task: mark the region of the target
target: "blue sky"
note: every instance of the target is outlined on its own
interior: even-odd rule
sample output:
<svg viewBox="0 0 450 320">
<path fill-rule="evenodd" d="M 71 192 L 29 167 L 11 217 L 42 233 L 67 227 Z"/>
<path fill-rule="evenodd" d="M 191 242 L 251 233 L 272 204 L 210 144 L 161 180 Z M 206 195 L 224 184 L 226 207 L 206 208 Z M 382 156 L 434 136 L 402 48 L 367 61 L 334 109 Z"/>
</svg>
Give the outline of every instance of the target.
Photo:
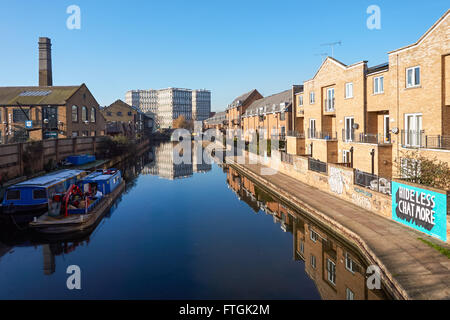
<svg viewBox="0 0 450 320">
<path fill-rule="evenodd" d="M 10 1 L 0 0 L 0 22 L 1 38 L 0 63 L 0 86 L 36 85 L 38 81 L 37 41 L 39 36 L 51 37 L 53 45 L 53 69 L 54 85 L 70 85 L 86 83 L 101 105 L 107 105 L 118 99 L 124 99 L 126 90 L 169 87 L 206 88 L 212 91 L 212 111 L 220 111 L 238 95 L 256 87 L 264 96 L 277 93 L 312 77 L 323 59 L 315 54 L 327 52 L 331 55 L 331 50 L 321 44 L 342 40 L 343 45 L 335 48 L 335 58 L 347 64 L 365 60 L 374 65 L 387 61 L 387 52 L 414 42 L 449 8 L 449 0 L 400 0 L 282 1 L 245 0 L 214 1 L 162 1 L 44 0 Z M 74 4 L 81 8 L 81 30 L 70 30 L 66 28 L 67 7 Z M 370 30 L 366 27 L 367 7 L 374 4 L 381 8 L 381 30 Z"/>
</svg>

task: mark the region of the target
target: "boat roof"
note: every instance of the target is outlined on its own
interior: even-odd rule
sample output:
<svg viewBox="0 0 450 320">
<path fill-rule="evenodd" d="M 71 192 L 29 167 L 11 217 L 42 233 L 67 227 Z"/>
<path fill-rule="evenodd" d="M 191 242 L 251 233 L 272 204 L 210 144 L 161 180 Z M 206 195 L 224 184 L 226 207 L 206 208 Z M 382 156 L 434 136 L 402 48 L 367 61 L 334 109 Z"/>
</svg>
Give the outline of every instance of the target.
<svg viewBox="0 0 450 320">
<path fill-rule="evenodd" d="M 30 186 L 43 187 L 47 187 L 58 183 L 59 182 L 63 181 L 78 175 L 84 172 L 83 170 L 64 169 L 59 171 L 48 174 L 44 176 L 37 177 L 20 183 L 14 185 L 10 188 L 19 187 L 26 187 Z"/>
<path fill-rule="evenodd" d="M 83 178 L 82 181 L 105 181 L 110 179 L 120 171 L 118 170 L 111 174 L 105 174 L 104 172 L 98 171 L 92 173 Z"/>
</svg>

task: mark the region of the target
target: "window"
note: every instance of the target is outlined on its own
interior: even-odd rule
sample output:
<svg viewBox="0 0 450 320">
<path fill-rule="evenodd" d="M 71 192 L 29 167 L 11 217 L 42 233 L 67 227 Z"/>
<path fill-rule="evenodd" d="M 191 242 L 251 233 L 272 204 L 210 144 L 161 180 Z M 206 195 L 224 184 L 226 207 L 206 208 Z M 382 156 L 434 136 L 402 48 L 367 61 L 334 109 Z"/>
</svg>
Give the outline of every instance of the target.
<svg viewBox="0 0 450 320">
<path fill-rule="evenodd" d="M 315 138 L 316 136 L 316 120 L 314 119 L 310 119 L 309 133 L 309 137 L 311 138 Z"/>
<path fill-rule="evenodd" d="M 310 104 L 314 104 L 315 102 L 315 93 L 314 92 L 310 92 Z"/>
<path fill-rule="evenodd" d="M 374 88 L 373 93 L 375 94 L 379 94 L 384 93 L 384 76 L 379 76 L 381 77 L 375 77 L 374 80 L 374 85 L 373 83 Z"/>
<path fill-rule="evenodd" d="M 91 122 L 94 123 L 96 122 L 96 110 L 93 106 L 91 109 Z"/>
<path fill-rule="evenodd" d="M 19 123 L 27 121 L 30 117 L 30 111 L 29 109 L 17 108 L 18 109 L 13 109 L 13 122 L 15 123 Z"/>
<path fill-rule="evenodd" d="M 348 288 L 346 288 L 346 300 L 354 300 L 354 293 Z"/>
<path fill-rule="evenodd" d="M 82 136 L 87 137 L 85 136 L 89 136 L 89 131 L 82 131 Z"/>
<path fill-rule="evenodd" d="M 311 230 L 310 231 L 310 239 L 314 242 L 316 242 L 318 239 L 318 235 L 315 231 Z"/>
<path fill-rule="evenodd" d="M 328 281 L 334 285 L 336 284 L 336 266 L 334 262 L 332 260 L 328 259 L 327 260 L 327 277 Z"/>
<path fill-rule="evenodd" d="M 353 260 L 347 252 L 345 255 L 345 261 L 346 269 L 351 272 L 353 273 L 355 272 L 354 268 L 354 264 Z"/>
<path fill-rule="evenodd" d="M 118 111 L 120 112 L 117 112 L 117 116 L 122 116 L 122 112 Z"/>
<path fill-rule="evenodd" d="M 345 133 L 344 137 L 345 141 L 349 142 L 354 140 L 354 131 L 353 127 L 354 123 L 354 118 L 352 117 L 345 117 L 345 127 L 344 131 Z"/>
<path fill-rule="evenodd" d="M 128 113 L 128 116 L 131 116 L 132 114 L 132 112 L 130 110 Z"/>
<path fill-rule="evenodd" d="M 353 98 L 353 83 L 346 83 L 345 88 L 345 98 Z"/>
<path fill-rule="evenodd" d="M 78 131 L 73 131 L 72 133 L 72 137 L 77 137 L 78 135 Z"/>
<path fill-rule="evenodd" d="M 109 112 L 108 110 L 107 115 L 108 116 L 112 116 L 112 112 Z"/>
<path fill-rule="evenodd" d="M 299 96 L 299 105 L 302 106 L 303 106 L 303 95 Z"/>
<path fill-rule="evenodd" d="M 82 108 L 82 122 L 88 121 L 88 110 L 84 105 Z"/>
<path fill-rule="evenodd" d="M 330 88 L 332 89 L 327 89 L 327 98 L 325 102 L 325 107 L 326 111 L 334 111 L 334 102 L 335 100 L 334 95 L 335 91 L 334 88 Z"/>
<path fill-rule="evenodd" d="M 285 119 L 285 112 L 281 112 L 280 115 L 280 121 L 284 121 Z"/>
<path fill-rule="evenodd" d="M 33 191 L 33 199 L 46 199 L 47 197 L 46 190 L 44 189 L 36 189 L 34 190 Z"/>
<path fill-rule="evenodd" d="M 406 87 L 409 88 L 420 86 L 420 68 L 418 65 L 417 67 L 409 68 L 406 71 Z"/>
<path fill-rule="evenodd" d="M 78 106 L 74 105 L 73 107 L 72 105 L 72 122 L 78 122 Z"/>
<path fill-rule="evenodd" d="M 9 200 L 20 200 L 21 194 L 20 190 L 8 190 L 6 195 L 6 199 Z"/>
<path fill-rule="evenodd" d="M 414 147 L 421 147 L 422 143 L 422 113 L 416 113 L 414 114 L 405 114 L 405 130 L 404 145 Z"/>
<path fill-rule="evenodd" d="M 316 269 L 316 257 L 313 255 L 311 255 L 310 258 L 310 263 L 313 268 Z"/>
<path fill-rule="evenodd" d="M 300 251 L 303 255 L 304 251 L 304 243 L 302 240 L 300 243 Z"/>
</svg>

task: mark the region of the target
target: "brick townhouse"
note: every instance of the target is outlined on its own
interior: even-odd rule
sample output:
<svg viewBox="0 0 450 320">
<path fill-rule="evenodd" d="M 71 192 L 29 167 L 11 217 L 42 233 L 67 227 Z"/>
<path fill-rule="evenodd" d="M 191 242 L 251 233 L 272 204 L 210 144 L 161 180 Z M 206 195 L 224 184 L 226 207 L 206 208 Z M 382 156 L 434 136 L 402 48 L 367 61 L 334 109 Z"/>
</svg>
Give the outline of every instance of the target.
<svg viewBox="0 0 450 320">
<path fill-rule="evenodd" d="M 314 77 L 304 83 L 303 90 L 294 94 L 292 124 L 294 131 L 287 139 L 287 150 L 289 154 L 308 155 L 322 162 L 342 163 L 364 172 L 389 178 L 398 175 L 399 166 L 407 160 L 406 150 L 414 149 L 428 157 L 435 157 L 443 161 L 450 162 L 450 43 L 449 10 L 416 43 L 390 52 L 388 63 L 370 67 L 363 61 L 348 66 L 337 60 L 329 57 L 322 64 Z"/>
<path fill-rule="evenodd" d="M 227 129 L 234 130 L 240 129 L 243 131 L 244 129 L 241 123 L 241 117 L 247 109 L 255 100 L 263 98 L 263 96 L 255 89 L 243 94 L 235 99 L 233 101 L 226 109 L 227 119 Z"/>
<path fill-rule="evenodd" d="M 292 89 L 290 89 L 280 93 L 256 100 L 246 109 L 241 118 L 242 128 L 245 141 L 251 141 L 251 136 L 253 132 L 258 133 L 264 132 L 264 139 L 276 138 L 280 140 L 285 140 L 286 133 L 291 129 L 292 99 Z"/>
</svg>

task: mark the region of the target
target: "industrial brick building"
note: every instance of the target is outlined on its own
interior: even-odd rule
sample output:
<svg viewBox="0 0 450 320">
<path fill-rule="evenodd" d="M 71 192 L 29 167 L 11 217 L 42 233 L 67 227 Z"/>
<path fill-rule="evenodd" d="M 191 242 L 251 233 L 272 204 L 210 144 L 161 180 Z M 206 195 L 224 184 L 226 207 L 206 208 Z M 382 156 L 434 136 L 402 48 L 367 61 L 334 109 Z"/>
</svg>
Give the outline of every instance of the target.
<svg viewBox="0 0 450 320">
<path fill-rule="evenodd" d="M 0 87 L 0 139 L 1 143 L 25 142 L 29 139 L 36 140 L 82 136 L 90 136 L 105 135 L 105 121 L 100 112 L 98 103 L 85 84 L 73 86 L 53 86 L 51 55 L 51 43 L 49 38 L 39 38 L 39 86 Z"/>
</svg>

